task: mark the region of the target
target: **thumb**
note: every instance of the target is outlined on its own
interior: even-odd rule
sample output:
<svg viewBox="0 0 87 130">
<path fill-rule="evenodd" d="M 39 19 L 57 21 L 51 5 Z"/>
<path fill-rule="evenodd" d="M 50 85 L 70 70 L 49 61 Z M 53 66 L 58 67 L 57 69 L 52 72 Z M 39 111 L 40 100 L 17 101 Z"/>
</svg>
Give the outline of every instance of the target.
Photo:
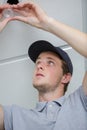
<svg viewBox="0 0 87 130">
<path fill-rule="evenodd" d="M 15 16 L 10 19 L 12 20 L 16 20 L 27 23 L 27 19 L 26 18 L 22 16 L 23 17 L 19 16 Z"/>
<path fill-rule="evenodd" d="M 7 24 L 11 19 L 12 18 L 8 18 L 4 19 L 1 23 L 0 21 L 0 31 L 2 31 Z"/>
</svg>

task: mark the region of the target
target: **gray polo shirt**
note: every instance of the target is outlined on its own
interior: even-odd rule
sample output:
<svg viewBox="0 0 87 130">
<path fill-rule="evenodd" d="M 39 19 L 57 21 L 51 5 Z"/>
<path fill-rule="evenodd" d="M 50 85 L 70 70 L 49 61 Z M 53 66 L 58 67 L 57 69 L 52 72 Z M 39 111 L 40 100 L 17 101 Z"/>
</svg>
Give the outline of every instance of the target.
<svg viewBox="0 0 87 130">
<path fill-rule="evenodd" d="M 62 97 L 54 101 L 50 102 L 38 102 L 35 109 L 31 109 L 29 110 L 24 108 L 18 107 L 20 106 L 13 105 L 9 107 L 10 106 L 4 106 L 4 116 L 5 130 L 87 130 L 87 97 L 84 93 L 82 87 L 76 90 L 76 91 L 66 98 L 65 96 Z"/>
</svg>

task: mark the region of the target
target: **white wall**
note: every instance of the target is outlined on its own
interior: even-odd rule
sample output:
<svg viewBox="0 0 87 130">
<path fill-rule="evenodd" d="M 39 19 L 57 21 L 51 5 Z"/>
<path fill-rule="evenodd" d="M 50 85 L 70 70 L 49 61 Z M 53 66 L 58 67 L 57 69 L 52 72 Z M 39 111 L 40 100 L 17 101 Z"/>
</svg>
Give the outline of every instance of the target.
<svg viewBox="0 0 87 130">
<path fill-rule="evenodd" d="M 30 107 L 28 108 L 34 107 L 36 102 L 37 102 L 37 94 L 36 90 L 32 87 L 32 74 L 34 66 L 34 65 L 30 59 L 28 58 L 27 51 L 30 44 L 35 41 L 38 40 L 42 39 L 47 40 L 51 42 L 55 45 L 61 46 L 61 47 L 67 51 L 72 59 L 74 66 L 74 72 L 72 80 L 69 86 L 68 94 L 73 91 L 81 84 L 83 75 L 85 70 L 85 65 L 84 58 L 81 56 L 71 48 L 68 48 L 67 43 L 66 43 L 60 39 L 53 35 L 48 33 L 41 30 L 39 30 L 23 23 L 18 21 L 13 21 L 8 24 L 8 25 L 0 34 L 0 103 L 5 105 L 12 104 L 17 104 L 26 107 Z M 51 16 L 61 21 L 78 29 L 82 31 L 83 29 L 83 24 L 87 24 L 84 22 L 83 18 L 85 15 L 85 11 L 83 11 L 83 6 L 87 4 L 82 4 L 87 1 L 81 0 L 36 0 L 34 1 L 41 5 L 44 10 Z"/>
</svg>

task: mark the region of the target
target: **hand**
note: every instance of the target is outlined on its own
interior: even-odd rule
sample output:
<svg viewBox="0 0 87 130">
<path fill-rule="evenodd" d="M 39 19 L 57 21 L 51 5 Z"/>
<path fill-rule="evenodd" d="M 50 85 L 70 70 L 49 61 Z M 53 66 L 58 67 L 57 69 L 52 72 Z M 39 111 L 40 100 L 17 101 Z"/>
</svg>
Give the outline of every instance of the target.
<svg viewBox="0 0 87 130">
<path fill-rule="evenodd" d="M 8 4 L 2 4 L 4 5 L 0 5 L 0 33 L 2 31 L 7 24 L 11 19 L 12 18 L 3 18 L 3 10 L 7 8 L 10 8 L 10 5 Z"/>
<path fill-rule="evenodd" d="M 44 23 L 48 18 L 48 17 L 44 11 L 36 4 L 32 2 L 22 2 L 24 3 L 20 3 L 16 5 L 12 5 L 13 10 L 20 14 L 19 16 L 16 16 L 12 19 L 14 20 L 18 20 L 26 23 L 30 25 L 35 26 L 35 27 L 44 29 L 45 28 L 45 24 Z"/>
</svg>

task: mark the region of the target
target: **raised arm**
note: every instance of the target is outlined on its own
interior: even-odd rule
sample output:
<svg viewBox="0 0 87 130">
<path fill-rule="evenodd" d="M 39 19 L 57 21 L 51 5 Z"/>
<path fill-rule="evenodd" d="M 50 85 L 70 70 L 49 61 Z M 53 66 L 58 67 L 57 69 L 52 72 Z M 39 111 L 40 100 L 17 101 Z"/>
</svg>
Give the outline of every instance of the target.
<svg viewBox="0 0 87 130">
<path fill-rule="evenodd" d="M 14 17 L 14 20 L 18 20 L 26 23 L 33 26 L 49 32 L 57 36 L 65 41 L 71 46 L 78 52 L 82 55 L 87 58 L 87 34 L 79 31 L 79 30 L 76 29 L 69 26 L 58 21 L 53 18 L 50 17 L 39 7 L 40 6 L 32 2 L 26 2 L 24 3 L 20 3 L 17 5 L 13 6 L 14 10 L 21 14 L 21 16 L 18 16 Z M 84 89 L 86 93 L 87 96 L 87 72 L 86 72 L 83 82 Z"/>
<path fill-rule="evenodd" d="M 83 33 L 76 29 L 71 27 L 56 20 L 50 17 L 44 12 L 40 6 L 32 2 L 26 2 L 24 3 L 19 3 L 19 4 L 14 6 L 14 9 L 22 15 L 20 16 L 16 16 L 14 19 L 22 21 L 28 24 L 44 30 L 49 32 L 57 36 L 65 41 L 77 51 L 84 56 L 87 57 L 87 34 Z"/>
<path fill-rule="evenodd" d="M 0 33 L 4 28 L 11 19 L 12 18 L 3 18 L 3 17 L 2 13 L 5 8 L 9 8 L 9 5 L 5 4 L 7 5 L 0 5 Z M 4 127 L 4 118 L 3 109 L 1 105 L 0 106 L 0 130 L 5 130 Z"/>
<path fill-rule="evenodd" d="M 1 105 L 0 106 L 0 130 L 4 130 L 4 118 L 3 109 Z"/>
</svg>

